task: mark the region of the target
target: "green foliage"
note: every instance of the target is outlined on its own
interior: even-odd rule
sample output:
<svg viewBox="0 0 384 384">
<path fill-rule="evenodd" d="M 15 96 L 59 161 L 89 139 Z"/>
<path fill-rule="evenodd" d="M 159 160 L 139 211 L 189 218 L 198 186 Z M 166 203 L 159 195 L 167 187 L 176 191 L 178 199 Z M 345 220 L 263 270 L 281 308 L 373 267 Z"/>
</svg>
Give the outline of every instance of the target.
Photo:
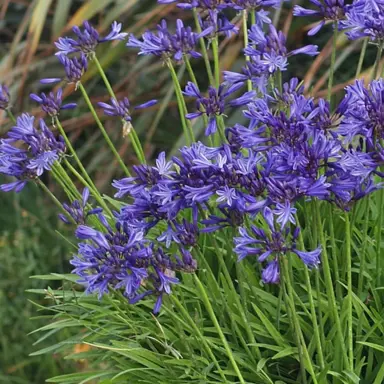
<svg viewBox="0 0 384 384">
<path fill-rule="evenodd" d="M 0 383 L 19 384 L 42 383 L 47 377 L 59 374 L 67 370 L 72 371 L 74 366 L 63 360 L 60 355 L 28 357 L 37 348 L 33 345 L 38 339 L 38 334 L 27 336 L 38 325 L 46 324 L 47 319 L 43 317 L 31 322 L 29 318 L 36 315 L 36 308 L 29 300 L 30 296 L 25 291 L 29 288 L 38 289 L 45 288 L 46 284 L 42 281 L 28 279 L 31 275 L 53 271 L 62 272 L 68 269 L 69 250 L 65 243 L 57 240 L 57 234 L 52 228 L 57 226 L 56 214 L 50 209 L 44 209 L 48 206 L 42 199 L 37 188 L 30 188 L 26 194 L 18 195 L 3 195 L 0 201 L 1 216 L 0 221 L 0 370 Z M 54 340 L 65 337 L 65 332 L 59 335 L 53 332 L 50 341 L 41 340 L 41 345 L 49 345 Z M 45 302 L 41 296 L 37 301 L 44 306 Z"/>
<path fill-rule="evenodd" d="M 229 232 L 220 237 L 205 236 L 195 255 L 199 263 L 198 274 L 182 276 L 182 282 L 166 300 L 158 318 L 151 314 L 151 301 L 132 306 L 120 293 L 116 292 L 103 298 L 100 302 L 93 296 L 85 296 L 74 282 L 73 276 L 50 275 L 38 277 L 44 280 L 63 279 L 63 290 L 37 291 L 50 300 L 50 312 L 49 323 L 35 332 L 45 336 L 53 331 L 70 332 L 71 336 L 33 353 L 59 353 L 74 361 L 85 359 L 89 362 L 89 372 L 52 377 L 49 381 L 55 383 L 84 383 L 88 382 L 109 383 L 242 383 L 289 384 L 305 382 L 300 372 L 300 354 L 303 358 L 308 383 L 379 384 L 383 377 L 383 347 L 384 329 L 382 295 L 383 288 L 376 285 L 374 233 L 377 209 L 373 199 L 367 212 L 364 203 L 357 206 L 352 215 L 353 275 L 354 293 L 360 278 L 360 263 L 364 258 L 366 266 L 361 292 L 353 295 L 353 332 L 355 339 L 353 352 L 355 368 L 353 372 L 346 368 L 342 351 L 347 349 L 348 312 L 345 261 L 345 225 L 343 217 L 333 216 L 334 228 L 329 226 L 328 206 L 321 206 L 321 218 L 325 225 L 326 240 L 331 265 L 338 265 L 339 278 L 334 280 L 338 315 L 343 330 L 342 343 L 337 336 L 332 308 L 329 304 L 323 268 L 309 272 L 311 285 L 305 284 L 305 268 L 291 255 L 289 261 L 289 272 L 293 278 L 293 300 L 305 346 L 301 341 L 301 353 L 297 347 L 292 316 L 283 299 L 285 286 L 263 286 L 259 278 L 259 265 L 248 260 L 238 265 L 226 239 L 233 235 Z M 319 241 L 313 221 L 304 216 L 299 218 L 304 233 L 303 240 L 305 244 Z M 310 296 L 314 304 L 324 362 L 320 359 L 311 310 Z M 73 344 L 87 345 L 87 352 L 73 354 Z M 368 220 L 367 233 L 361 231 L 367 214 Z M 304 209 L 313 209 L 309 204 Z"/>
</svg>

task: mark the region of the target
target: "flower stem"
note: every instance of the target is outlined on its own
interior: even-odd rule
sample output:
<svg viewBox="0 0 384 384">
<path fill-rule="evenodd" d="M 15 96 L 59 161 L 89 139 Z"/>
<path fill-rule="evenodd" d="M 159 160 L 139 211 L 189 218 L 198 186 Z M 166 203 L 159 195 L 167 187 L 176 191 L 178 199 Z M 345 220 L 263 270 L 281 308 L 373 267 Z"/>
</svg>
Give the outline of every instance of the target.
<svg viewBox="0 0 384 384">
<path fill-rule="evenodd" d="M 373 70 L 372 75 L 372 80 L 374 80 L 377 78 L 379 70 L 379 65 L 383 50 L 383 43 L 379 43 L 378 47 L 377 54 Z"/>
<path fill-rule="evenodd" d="M 86 170 L 82 164 L 68 137 L 67 136 L 65 131 L 60 122 L 60 121 L 57 116 L 53 119 L 58 128 L 60 133 L 63 137 L 66 145 L 71 155 L 75 160 L 80 170 L 84 177 L 90 185 L 94 188 L 96 188 Z"/>
<path fill-rule="evenodd" d="M 347 277 L 347 281 L 348 295 L 347 299 L 348 301 L 348 313 L 347 317 L 348 327 L 348 332 L 347 336 L 348 342 L 349 360 L 349 364 L 351 372 L 353 372 L 353 366 L 354 364 L 353 359 L 354 355 L 353 346 L 353 333 L 352 326 L 353 328 L 352 301 L 353 292 L 352 287 L 352 269 L 351 246 L 351 226 L 350 222 L 349 213 L 346 211 L 344 215 L 345 219 L 345 224 L 346 240 L 345 244 L 346 248 Z"/>
<path fill-rule="evenodd" d="M 218 39 L 216 36 L 213 40 L 212 38 L 212 48 L 214 60 L 214 65 L 215 83 L 215 87 L 218 88 L 219 88 L 220 82 L 220 71 L 219 52 Z"/>
<path fill-rule="evenodd" d="M 294 328 L 294 333 L 296 340 L 296 345 L 298 349 L 299 358 L 300 362 L 301 376 L 301 383 L 306 384 L 307 382 L 306 371 L 305 367 L 304 358 L 307 359 L 307 356 L 303 356 L 308 353 L 305 345 L 303 345 L 301 341 L 302 335 L 301 329 L 299 321 L 293 300 L 294 292 L 293 294 L 292 283 L 290 277 L 287 257 L 280 257 L 280 267 L 282 271 L 283 279 L 283 284 L 281 287 L 283 290 L 284 297 L 287 311 Z M 317 383 L 315 375 L 314 377 L 315 383 Z M 308 355 L 308 363 L 311 364 L 309 359 Z"/>
<path fill-rule="evenodd" d="M 362 250 L 360 254 L 361 255 L 360 260 L 359 276 L 358 281 L 357 296 L 361 299 L 362 292 L 364 283 L 365 265 L 366 257 L 365 253 L 366 253 L 368 237 L 368 228 L 370 212 L 369 207 L 369 197 L 365 197 L 365 204 L 364 213 L 365 217 L 363 229 L 363 239 Z"/>
<path fill-rule="evenodd" d="M 348 365 L 348 356 L 345 348 L 343 331 L 342 331 L 340 319 L 338 313 L 337 304 L 335 299 L 335 295 L 328 257 L 327 248 L 327 244 L 326 239 L 324 233 L 324 229 L 321 220 L 320 205 L 318 199 L 315 202 L 316 225 L 316 229 L 320 235 L 320 240 L 322 247 L 322 256 L 321 261 L 322 261 L 325 280 L 326 290 L 328 298 L 330 309 L 331 307 L 333 321 L 335 322 L 336 326 L 337 335 L 343 355 L 344 360 Z"/>
<path fill-rule="evenodd" d="M 304 265 L 304 270 L 306 285 L 309 301 L 310 307 L 311 317 L 317 349 L 319 357 L 321 369 L 324 369 L 325 365 L 324 357 L 323 353 L 323 349 L 321 341 L 317 319 L 316 309 L 314 303 L 310 278 L 310 275 L 307 267 Z M 303 236 L 300 230 L 298 241 L 299 239 L 299 244 L 302 250 L 305 250 Z M 294 215 L 299 228 L 301 228 L 297 215 Z M 318 296 L 318 301 L 322 300 Z"/>
<path fill-rule="evenodd" d="M 188 145 L 195 141 L 194 135 L 191 124 L 186 118 L 187 110 L 186 104 L 178 78 L 177 74 L 172 64 L 171 60 L 167 60 L 167 64 L 170 71 L 173 82 L 178 103 L 181 121 L 186 139 Z"/>
<path fill-rule="evenodd" d="M 336 54 L 337 43 L 338 31 L 338 23 L 336 20 L 333 24 L 334 31 L 333 32 L 332 49 L 330 70 L 328 82 L 328 89 L 327 98 L 330 104 L 331 102 L 334 73 Z"/>
<path fill-rule="evenodd" d="M 113 215 L 111 211 L 102 198 L 98 190 L 89 184 L 87 182 L 65 158 L 65 163 L 68 168 L 78 179 L 82 184 L 90 190 L 96 200 L 105 211 L 112 217 L 113 217 Z"/>
<path fill-rule="evenodd" d="M 384 190 L 382 189 L 378 191 L 378 219 L 376 229 L 376 259 L 377 281 L 379 287 L 381 283 L 381 272 L 382 274 L 381 260 L 382 256 L 381 251 L 381 238 L 382 228 L 383 216 L 383 212 L 384 206 L 383 208 L 384 196 Z"/>
<path fill-rule="evenodd" d="M 114 145 L 110 139 L 109 136 L 100 120 L 92 104 L 84 87 L 81 83 L 79 83 L 79 87 L 86 102 L 102 134 L 108 145 L 115 156 L 118 162 L 123 170 L 127 176 L 130 176 L 130 173 L 120 156 Z"/>
<path fill-rule="evenodd" d="M 38 178 L 37 178 L 36 182 L 50 197 L 56 206 L 63 212 L 68 216 L 62 205 L 59 201 L 46 185 Z"/>
<path fill-rule="evenodd" d="M 16 124 L 16 119 L 10 108 L 8 108 L 7 110 L 6 108 L 6 113 L 7 113 L 11 121 L 15 124 Z"/>
<path fill-rule="evenodd" d="M 145 159 L 145 155 L 139 139 L 135 130 L 132 124 L 131 125 L 129 135 L 133 146 L 137 156 L 141 163 L 146 163 Z M 95 56 L 94 54 L 93 59 L 100 74 L 107 89 L 110 96 L 116 100 L 117 100 L 116 96 L 110 83 L 96 55 Z"/>
<path fill-rule="evenodd" d="M 244 44 L 244 48 L 246 48 L 247 47 L 249 43 L 248 32 L 248 12 L 246 9 L 242 11 L 242 24 L 243 28 Z M 247 80 L 247 85 L 248 91 L 251 91 L 252 89 L 252 82 L 251 80 Z M 245 59 L 248 63 L 250 61 L 250 57 L 247 55 L 245 55 Z"/>
<path fill-rule="evenodd" d="M 184 55 L 184 61 L 186 65 L 187 70 L 192 82 L 198 87 L 198 83 L 192 67 L 189 59 L 188 55 Z"/>
<path fill-rule="evenodd" d="M 368 43 L 368 38 L 365 38 L 363 43 L 361 51 L 357 68 L 355 77 L 358 78 L 360 75 L 362 68 L 365 56 Z"/>
<path fill-rule="evenodd" d="M 214 85 L 214 79 L 208 55 L 208 53 L 205 42 L 203 37 L 201 37 L 200 40 L 200 44 L 204 62 L 206 67 L 208 78 L 210 82 L 211 85 Z M 199 34 L 203 31 L 202 30 L 199 20 L 198 14 L 196 8 L 193 8 L 193 12 L 195 23 L 196 29 Z"/>
<path fill-rule="evenodd" d="M 231 349 L 220 326 L 210 302 L 205 289 L 203 285 L 195 273 L 194 278 L 195 282 L 200 293 L 205 306 L 212 321 L 214 326 L 216 329 L 230 361 L 238 377 L 241 384 L 245 384 L 246 383 L 236 362 Z"/>
</svg>

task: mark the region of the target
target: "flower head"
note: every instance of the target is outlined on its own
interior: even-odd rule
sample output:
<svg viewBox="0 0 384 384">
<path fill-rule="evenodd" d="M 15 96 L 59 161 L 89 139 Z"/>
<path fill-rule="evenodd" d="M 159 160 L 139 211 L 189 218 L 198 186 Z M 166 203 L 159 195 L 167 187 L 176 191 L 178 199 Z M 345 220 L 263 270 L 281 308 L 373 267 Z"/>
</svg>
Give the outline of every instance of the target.
<svg viewBox="0 0 384 384">
<path fill-rule="evenodd" d="M 18 181 L 7 184 L 0 185 L 0 190 L 7 191 L 14 190 L 18 192 L 25 186 L 28 180 L 34 179 L 42 175 L 45 170 L 50 170 L 55 162 L 59 160 L 60 155 L 64 153 L 65 149 L 64 139 L 60 136 L 57 140 L 41 118 L 39 129 L 34 128 L 34 117 L 27 114 L 23 114 L 17 118 L 16 124 L 8 133 L 6 139 L 1 140 L 0 149 L 0 173 L 9 176 L 15 177 Z M 24 146 L 14 146 L 17 141 Z"/>
<path fill-rule="evenodd" d="M 131 35 L 126 46 L 140 49 L 139 54 L 142 55 L 153 55 L 161 57 L 165 59 L 170 58 L 178 62 L 182 60 L 184 54 L 189 55 L 195 58 L 200 58 L 201 54 L 196 51 L 196 46 L 199 38 L 211 32 L 208 30 L 199 34 L 192 31 L 191 27 L 185 27 L 182 20 L 178 19 L 175 34 L 170 33 L 165 19 L 161 21 L 157 28 L 157 33 L 153 33 L 149 31 L 145 32 L 142 36 L 142 40 L 137 39 L 135 36 Z"/>
<path fill-rule="evenodd" d="M 77 104 L 75 103 L 70 103 L 62 105 L 62 90 L 60 87 L 55 95 L 52 91 L 47 96 L 45 93 L 41 93 L 39 97 L 37 94 L 30 94 L 31 99 L 37 102 L 41 105 L 42 110 L 51 116 L 57 116 L 61 110 L 72 109 L 76 108 Z"/>
<path fill-rule="evenodd" d="M 9 92 L 8 87 L 3 84 L 0 84 L 0 109 L 6 110 L 8 108 L 10 99 L 10 95 Z"/>
<path fill-rule="evenodd" d="M 111 26 L 111 30 L 109 34 L 103 38 L 100 37 L 98 32 L 91 25 L 88 21 L 84 21 L 82 30 L 77 26 L 73 26 L 73 31 L 77 38 L 60 37 L 55 44 L 59 51 L 55 55 L 67 55 L 73 53 L 80 52 L 86 55 L 93 55 L 98 44 L 106 41 L 121 40 L 125 40 L 128 34 L 123 32 L 121 32 L 122 24 L 114 21 Z"/>
</svg>

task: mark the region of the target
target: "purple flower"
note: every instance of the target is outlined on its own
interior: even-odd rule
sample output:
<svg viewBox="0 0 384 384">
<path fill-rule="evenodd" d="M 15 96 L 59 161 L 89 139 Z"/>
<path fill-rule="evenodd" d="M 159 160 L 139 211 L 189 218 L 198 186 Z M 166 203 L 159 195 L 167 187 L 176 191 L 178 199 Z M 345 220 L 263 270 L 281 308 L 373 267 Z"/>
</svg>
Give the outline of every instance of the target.
<svg viewBox="0 0 384 384">
<path fill-rule="evenodd" d="M 99 102 L 98 104 L 103 110 L 106 115 L 112 116 L 116 116 L 120 117 L 127 122 L 131 122 L 132 118 L 130 112 L 130 103 L 127 97 L 125 97 L 120 101 L 115 100 L 117 99 L 112 98 L 110 99 L 111 105 L 103 102 Z M 135 109 L 143 109 L 155 105 L 157 102 L 157 100 L 151 100 L 135 107 Z"/>
<path fill-rule="evenodd" d="M 82 52 L 79 58 L 75 57 L 71 58 L 64 55 L 59 55 L 58 58 L 61 63 L 64 67 L 66 75 L 66 79 L 69 83 L 73 83 L 77 84 L 81 79 L 82 75 L 87 71 L 88 66 L 88 62 L 86 57 Z M 39 80 L 43 84 L 48 84 L 60 82 L 62 80 L 59 78 L 47 78 Z"/>
<path fill-rule="evenodd" d="M 253 63 L 264 66 L 264 72 L 274 73 L 277 69 L 284 71 L 288 65 L 287 60 L 288 57 L 299 54 L 305 54 L 311 56 L 318 55 L 318 47 L 315 45 L 308 45 L 298 49 L 289 52 L 286 47 L 286 37 L 280 30 L 279 33 L 271 23 L 269 26 L 269 33 L 265 34 L 262 28 L 256 24 L 251 27 L 249 34 L 249 44 L 244 51 L 246 55 L 250 56 Z M 262 67 L 258 68 L 262 71 Z"/>
<path fill-rule="evenodd" d="M 199 5 L 199 1 L 197 0 L 156 0 L 161 4 L 164 4 L 179 3 L 176 5 L 180 8 L 185 9 L 191 9 L 196 7 Z"/>
<path fill-rule="evenodd" d="M 73 53 L 80 52 L 86 55 L 93 55 L 98 44 L 106 41 L 121 40 L 125 40 L 128 34 L 121 32 L 122 24 L 115 21 L 112 23 L 110 32 L 105 38 L 100 38 L 99 33 L 92 27 L 88 21 L 84 21 L 82 30 L 77 26 L 73 26 L 73 31 L 76 35 L 76 39 L 61 36 L 55 44 L 59 51 L 55 55 L 67 55 Z"/>
<path fill-rule="evenodd" d="M 384 40 L 384 7 L 381 0 L 355 0 L 351 6 L 346 10 L 346 19 L 341 22 L 340 28 L 348 31 L 344 32 L 350 40 L 354 40 L 366 37 L 370 37 L 370 40 L 379 44 Z"/>
<path fill-rule="evenodd" d="M 262 274 L 262 279 L 264 283 L 269 284 L 278 284 L 280 281 L 280 272 L 279 263 L 277 259 L 276 259 L 269 262 L 268 262 L 267 266 L 263 269 Z"/>
<path fill-rule="evenodd" d="M 57 140 L 41 118 L 39 129 L 34 128 L 34 117 L 27 114 L 23 114 L 17 118 L 16 124 L 8 133 L 6 138 L 1 140 L 0 149 L 0 173 L 10 176 L 16 177 L 18 181 L 1 185 L 0 189 L 4 191 L 14 190 L 18 192 L 22 190 L 28 180 L 35 179 L 43 174 L 44 170 L 50 170 L 54 164 L 65 151 L 64 139 L 60 136 Z M 14 146 L 15 142 L 19 143 Z"/>
<path fill-rule="evenodd" d="M 228 5 L 228 7 L 230 7 L 236 10 L 259 10 L 260 8 L 269 7 L 278 8 L 281 4 L 281 0 L 225 0 L 225 1 Z"/>
<path fill-rule="evenodd" d="M 196 51 L 195 48 L 199 38 L 210 32 L 209 30 L 205 31 L 200 34 L 194 33 L 190 27 L 185 27 L 182 20 L 178 19 L 175 32 L 173 35 L 168 29 L 167 22 L 163 19 L 157 28 L 157 33 L 153 33 L 149 31 L 145 32 L 142 36 L 142 40 L 138 40 L 135 36 L 131 35 L 126 46 L 140 49 L 139 55 L 153 55 L 161 57 L 165 59 L 171 58 L 178 62 L 182 61 L 184 55 L 189 55 L 195 58 L 200 58 L 201 54 Z"/>
<path fill-rule="evenodd" d="M 309 268 L 316 267 L 320 264 L 321 247 L 318 248 L 312 251 L 307 252 L 305 251 L 300 251 L 296 249 L 292 251 L 300 257 L 300 258 Z"/>
<path fill-rule="evenodd" d="M 344 2 L 344 0 L 326 0 L 322 1 L 318 0 L 310 0 L 312 4 L 317 8 L 313 10 L 304 8 L 301 6 L 295 4 L 293 12 L 294 16 L 302 16 L 306 17 L 311 16 L 317 16 L 323 19 L 314 27 L 308 32 L 308 35 L 315 35 L 324 25 L 327 20 L 338 21 L 343 19 L 348 7 Z"/>
<path fill-rule="evenodd" d="M 0 84 L 0 109 L 6 110 L 8 108 L 10 99 L 10 95 L 9 92 L 8 87 L 3 84 Z"/>
<path fill-rule="evenodd" d="M 53 117 L 58 115 L 61 110 L 72 109 L 76 108 L 77 104 L 75 103 L 70 103 L 62 105 L 62 90 L 60 87 L 57 91 L 56 95 L 51 91 L 47 96 L 45 93 L 41 93 L 40 96 L 34 94 L 30 94 L 30 98 L 37 102 L 41 105 L 42 110 L 48 114 Z"/>
<path fill-rule="evenodd" d="M 205 135 L 209 136 L 217 131 L 217 117 L 223 115 L 225 110 L 226 102 L 227 97 L 237 91 L 243 84 L 236 84 L 229 87 L 223 84 L 217 89 L 211 86 L 208 88 L 208 96 L 206 97 L 201 94 L 197 86 L 193 82 L 188 82 L 184 92 L 184 95 L 195 98 L 196 100 L 196 106 L 197 112 L 186 114 L 186 119 L 192 119 L 204 115 L 208 116 L 208 125 L 206 128 Z M 244 105 L 252 101 L 256 94 L 253 90 L 245 93 L 239 98 L 231 100 L 228 104 L 230 106 L 239 106 Z"/>
</svg>

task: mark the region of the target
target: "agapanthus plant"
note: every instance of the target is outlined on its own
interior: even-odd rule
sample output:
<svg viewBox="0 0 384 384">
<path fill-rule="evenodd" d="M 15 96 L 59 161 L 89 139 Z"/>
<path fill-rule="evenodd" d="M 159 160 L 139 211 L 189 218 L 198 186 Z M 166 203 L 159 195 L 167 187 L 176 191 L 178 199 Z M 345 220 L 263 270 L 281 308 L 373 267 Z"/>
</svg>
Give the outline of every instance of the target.
<svg viewBox="0 0 384 384">
<path fill-rule="evenodd" d="M 369 216 L 370 195 L 383 187 L 384 145 L 384 82 L 374 79 L 367 84 L 360 80 L 346 87 L 344 99 L 336 106 L 331 97 L 338 28 L 334 33 L 327 99 L 309 96 L 298 78 L 290 78 L 288 58 L 296 54 L 318 55 L 318 47 L 313 44 L 289 51 L 286 36 L 272 24 L 264 8 L 278 8 L 279 0 L 247 1 L 207 0 L 185 1 L 159 0 L 161 4 L 177 3 L 178 8 L 193 10 L 194 28 L 178 18 L 174 29 L 163 19 L 155 32 L 146 31 L 140 40 L 131 34 L 126 45 L 138 49 L 140 54 L 163 59 L 171 73 L 183 134 L 183 144 L 172 154 L 161 151 L 151 164 L 132 125 L 129 97 L 117 98 L 111 85 L 95 54 L 96 45 L 106 41 L 126 39 L 121 24 L 114 22 L 108 35 L 104 38 L 86 21 L 83 30 L 74 27 L 75 38 L 60 38 L 56 44 L 67 82 L 76 84 L 97 125 L 125 175 L 112 181 L 114 199 L 102 195 L 77 154 L 60 122 L 59 111 L 75 107 L 74 103 L 62 104 L 62 91 L 30 95 L 53 119 L 52 129 L 57 127 L 62 135 L 57 137 L 43 121 L 35 129 L 33 116 L 22 114 L 0 145 L 0 172 L 18 180 L 1 186 L 3 191 L 20 190 L 32 179 L 48 192 L 61 210 L 60 219 L 69 225 L 76 224 L 77 249 L 71 260 L 78 283 L 85 287 L 85 294 L 112 299 L 89 308 L 107 305 L 122 318 L 129 312 L 128 326 L 134 323 L 136 311 L 146 310 L 137 323 L 146 325 L 148 306 L 152 306 L 165 341 L 132 332 L 124 336 L 123 342 L 148 340 L 150 361 L 157 354 L 168 354 L 168 342 L 176 335 L 171 325 L 177 324 L 180 339 L 189 346 L 190 339 L 197 338 L 204 351 L 187 350 L 192 361 L 204 360 L 208 367 L 199 371 L 199 382 L 251 382 L 270 383 L 277 380 L 318 383 L 332 374 L 338 379 L 354 378 L 364 365 L 373 365 L 373 353 L 366 362 L 355 364 L 354 343 L 371 344 L 370 329 L 379 310 L 371 311 L 361 299 L 367 274 L 365 254 L 369 246 L 377 257 L 370 259 L 371 268 L 377 268 L 377 280 L 381 281 L 381 234 L 383 194 L 375 202 L 375 239 L 370 242 L 368 224 L 360 231 L 350 226 L 361 221 L 361 200 L 367 202 Z M 328 20 L 350 29 L 346 33 L 351 38 L 367 36 L 380 45 L 373 78 L 377 77 L 382 50 L 381 21 L 382 0 L 357 1 L 348 6 L 341 0 L 320 2 L 313 0 L 316 11 L 295 6 L 294 15 L 321 17 L 320 23 L 310 30 L 310 35 L 316 34 Z M 138 159 L 134 166 L 128 167 L 103 125 L 82 82 L 82 77 L 88 67 L 88 59 L 92 59 L 109 93 L 108 102 L 98 102 L 104 113 L 121 122 Z M 239 27 L 227 16 L 235 13 L 241 11 L 244 39 L 240 73 L 233 70 L 221 71 L 224 66 L 220 60 L 220 42 L 230 43 Z M 70 201 L 62 205 L 39 178 L 49 170 Z M 191 65 L 190 58 L 201 59 L 208 75 L 201 78 Z M 9 90 L 3 85 L 0 89 L 0 108 L 9 111 Z M 277 369 L 272 361 L 288 356 L 292 360 L 288 371 Z M 359 308 L 357 315 L 369 314 L 369 319 L 357 322 L 353 315 L 353 304 Z M 80 194 L 69 173 L 85 188 Z M 217 331 L 222 345 L 217 348 L 212 334 Z M 194 125 L 197 119 L 202 120 L 205 135 Z M 262 313 L 270 306 L 277 320 Z M 151 107 L 157 101 L 151 100 L 135 108 Z M 40 81 L 45 84 L 61 81 L 59 77 Z M 127 347 L 120 344 L 109 351 L 125 351 Z M 361 241 L 363 245 L 362 259 L 356 251 Z M 359 288 L 354 292 L 353 277 L 359 280 Z M 369 281 L 369 295 L 378 296 Z M 276 353 L 263 352 L 270 343 Z M 123 299 L 124 312 L 116 308 Z M 184 368 L 185 378 L 194 369 Z M 178 74 L 174 67 L 175 63 L 181 65 Z M 304 316 L 311 323 L 304 327 Z M 236 346 L 228 340 L 236 337 Z"/>
</svg>

